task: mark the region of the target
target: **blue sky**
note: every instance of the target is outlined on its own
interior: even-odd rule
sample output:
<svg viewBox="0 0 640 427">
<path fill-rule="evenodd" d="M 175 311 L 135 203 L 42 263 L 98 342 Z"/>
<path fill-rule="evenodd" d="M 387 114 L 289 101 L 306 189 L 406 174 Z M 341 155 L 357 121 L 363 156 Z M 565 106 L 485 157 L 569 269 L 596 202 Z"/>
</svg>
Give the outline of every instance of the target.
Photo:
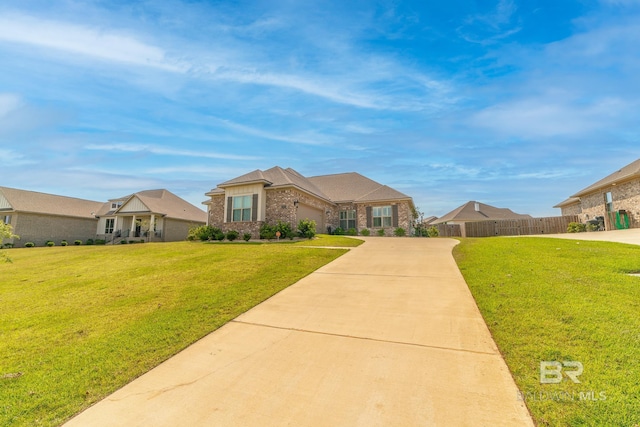
<svg viewBox="0 0 640 427">
<path fill-rule="evenodd" d="M 0 185 L 101 201 L 146 189 L 165 188 L 203 208 L 204 193 L 223 181 L 259 168 L 291 167 L 308 176 L 355 171 L 409 194 L 425 215 L 442 215 L 471 199 L 537 216 L 560 215 L 552 206 L 586 186 L 640 157 L 640 0 L 354 1 L 271 0 L 267 1 L 119 0 L 4 0 L 0 6 Z"/>
</svg>

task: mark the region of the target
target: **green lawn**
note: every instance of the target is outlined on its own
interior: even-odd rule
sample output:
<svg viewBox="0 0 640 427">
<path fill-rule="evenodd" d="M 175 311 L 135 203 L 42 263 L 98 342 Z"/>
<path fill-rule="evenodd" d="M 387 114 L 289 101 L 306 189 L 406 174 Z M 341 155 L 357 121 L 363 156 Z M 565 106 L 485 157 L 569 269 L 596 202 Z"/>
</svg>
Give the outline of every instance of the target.
<svg viewBox="0 0 640 427">
<path fill-rule="evenodd" d="M 610 243 L 539 238 L 486 238 L 482 239 L 463 239 L 454 251 L 457 262 L 498 345 L 523 395 L 513 397 L 524 398 L 537 424 L 543 426 L 640 426 L 640 277 L 630 277 L 626 273 L 640 270 L 640 246 Z M 578 368 L 570 366 L 564 368 L 564 379 L 559 383 L 540 383 L 540 363 L 544 361 L 576 361 L 582 363 L 584 370 L 576 384 L 565 375 Z"/>
<path fill-rule="evenodd" d="M 6 252 L 14 262 L 0 264 L 0 426 L 58 425 L 228 321 L 344 253 L 344 249 L 325 249 L 276 244 L 223 244 L 179 242 L 175 243 L 11 249 Z M 336 247 L 340 242 L 326 237 L 325 243 Z"/>
</svg>

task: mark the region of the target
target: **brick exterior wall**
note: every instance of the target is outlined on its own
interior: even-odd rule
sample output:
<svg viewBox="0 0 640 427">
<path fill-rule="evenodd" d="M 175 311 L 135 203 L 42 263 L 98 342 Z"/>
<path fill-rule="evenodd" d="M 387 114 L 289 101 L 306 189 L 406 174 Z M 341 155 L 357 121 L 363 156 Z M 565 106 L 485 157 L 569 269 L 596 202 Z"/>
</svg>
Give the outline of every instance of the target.
<svg viewBox="0 0 640 427">
<path fill-rule="evenodd" d="M 51 240 L 59 247 L 61 240 L 66 240 L 71 246 L 75 240 L 82 240 L 83 244 L 88 238 L 95 239 L 96 236 L 97 219 L 89 218 L 78 218 L 39 214 L 23 213 L 12 213 L 12 224 L 14 228 L 13 232 L 21 238 L 13 240 L 15 247 L 23 247 L 26 242 L 32 242 L 37 246 L 45 246 L 46 241 Z M 5 244 L 12 241 L 6 240 Z"/>
<path fill-rule="evenodd" d="M 260 227 L 265 223 L 274 224 L 281 221 L 289 223 L 293 230 L 297 229 L 298 221 L 303 218 L 297 218 L 297 211 L 294 205 L 294 201 L 319 209 L 323 212 L 325 222 L 323 227 L 318 226 L 316 233 L 326 233 L 329 226 L 334 231 L 339 225 L 339 212 L 342 210 L 357 209 L 357 228 L 359 232 L 367 227 L 366 208 L 370 206 L 385 206 L 398 205 L 398 226 L 404 229 L 408 236 L 412 229 L 412 219 L 409 201 L 396 202 L 358 203 L 348 203 L 336 205 L 314 197 L 293 188 L 279 188 L 277 189 L 267 189 L 266 194 L 265 221 L 247 222 L 237 222 L 225 223 L 224 195 L 212 196 L 208 211 L 209 225 L 219 228 L 225 232 L 236 229 L 241 234 L 250 233 L 253 239 L 258 239 Z M 391 236 L 395 230 L 394 226 L 385 228 L 385 234 Z M 371 235 L 376 235 L 379 228 L 369 227 Z"/>
<path fill-rule="evenodd" d="M 630 228 L 640 228 L 640 179 L 636 179 L 598 190 L 598 191 L 581 197 L 576 214 L 578 214 L 582 222 L 601 216 L 605 217 L 605 226 L 607 230 L 615 229 L 615 225 L 612 225 L 610 219 L 606 216 L 605 199 L 605 193 L 611 192 L 613 203 L 613 211 L 626 210 L 629 217 L 629 224 Z M 567 208 L 573 208 L 573 205 L 562 209 L 562 215 L 568 215 L 564 212 L 572 212 Z"/>
<path fill-rule="evenodd" d="M 567 216 L 578 215 L 582 212 L 581 205 L 580 203 L 575 203 L 575 204 L 564 206 L 561 209 L 561 215 L 563 216 Z"/>
<path fill-rule="evenodd" d="M 403 228 L 408 236 L 412 229 L 412 223 L 413 219 L 411 213 L 409 202 L 403 201 L 404 202 L 389 203 L 391 202 L 383 203 L 377 203 L 357 204 L 357 223 L 359 232 L 366 228 L 367 228 L 367 217 L 366 213 L 367 207 L 384 206 L 389 206 L 398 205 L 398 227 Z M 392 226 L 390 227 L 372 227 L 368 228 L 371 235 L 377 235 L 379 228 L 385 228 L 385 235 L 392 236 L 396 227 Z"/>
</svg>

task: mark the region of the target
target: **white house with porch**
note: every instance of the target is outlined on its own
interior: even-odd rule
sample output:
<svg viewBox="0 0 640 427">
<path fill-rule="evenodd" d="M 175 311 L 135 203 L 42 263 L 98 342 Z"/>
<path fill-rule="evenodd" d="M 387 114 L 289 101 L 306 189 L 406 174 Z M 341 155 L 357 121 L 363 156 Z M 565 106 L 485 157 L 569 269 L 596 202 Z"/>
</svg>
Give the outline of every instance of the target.
<svg viewBox="0 0 640 427">
<path fill-rule="evenodd" d="M 98 218 L 97 237 L 111 243 L 117 243 L 124 239 L 153 241 L 177 241 L 185 239 L 191 226 L 206 225 L 207 213 L 177 196 L 165 189 L 147 190 L 110 200 L 94 215 Z"/>
</svg>

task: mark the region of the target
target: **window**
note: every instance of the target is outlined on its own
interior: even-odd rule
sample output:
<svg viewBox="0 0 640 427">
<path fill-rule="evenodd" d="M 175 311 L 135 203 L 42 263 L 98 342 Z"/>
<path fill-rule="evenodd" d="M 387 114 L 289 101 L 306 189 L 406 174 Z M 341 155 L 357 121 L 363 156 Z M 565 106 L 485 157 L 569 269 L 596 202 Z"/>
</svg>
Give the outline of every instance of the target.
<svg viewBox="0 0 640 427">
<path fill-rule="evenodd" d="M 112 202 L 111 205 L 111 209 L 116 209 L 120 207 L 121 205 L 122 207 L 122 201 L 117 201 L 119 202 Z"/>
<path fill-rule="evenodd" d="M 232 222 L 251 221 L 252 207 L 252 196 L 248 195 L 249 196 L 237 196 L 233 197 L 232 218 Z"/>
<path fill-rule="evenodd" d="M 7 215 L 3 217 L 3 222 L 6 224 L 11 224 L 11 219 L 12 219 L 11 215 Z"/>
<path fill-rule="evenodd" d="M 372 211 L 373 215 L 373 227 L 390 227 L 392 224 L 392 213 L 391 206 L 385 206 L 381 207 L 373 207 Z"/>
<path fill-rule="evenodd" d="M 347 230 L 352 228 L 355 229 L 356 227 L 356 210 L 347 210 L 345 211 L 340 211 L 339 216 L 340 214 L 340 226 L 343 230 Z"/>
<path fill-rule="evenodd" d="M 114 230 L 115 220 L 114 218 L 107 218 L 105 224 L 105 234 L 112 234 Z"/>
</svg>

